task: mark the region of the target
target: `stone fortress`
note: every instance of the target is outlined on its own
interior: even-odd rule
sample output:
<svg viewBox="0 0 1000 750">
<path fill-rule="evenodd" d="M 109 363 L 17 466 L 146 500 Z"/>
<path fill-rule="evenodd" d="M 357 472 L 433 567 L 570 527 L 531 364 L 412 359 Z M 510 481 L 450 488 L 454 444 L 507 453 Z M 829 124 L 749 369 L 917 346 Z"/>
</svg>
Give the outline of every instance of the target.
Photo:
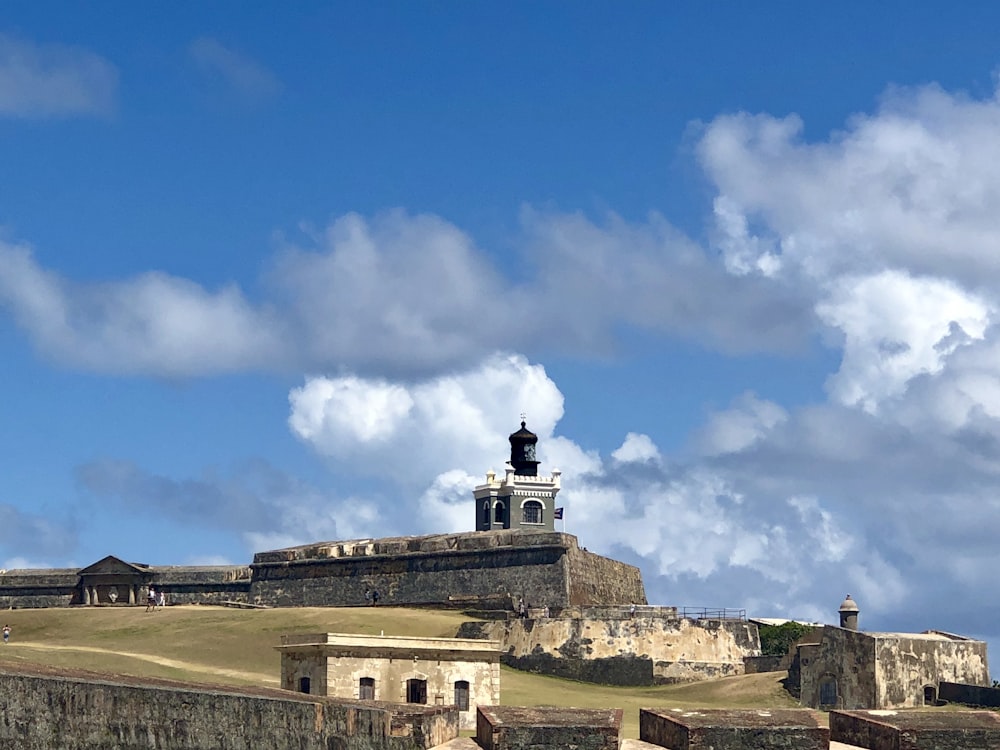
<svg viewBox="0 0 1000 750">
<path fill-rule="evenodd" d="M 902 634 L 864 633 L 857 629 L 858 608 L 849 597 L 841 607 L 839 626 L 824 626 L 818 642 L 798 644 L 788 679 L 806 706 L 829 709 L 829 729 L 812 710 L 642 710 L 639 740 L 620 741 L 621 712 L 499 706 L 499 662 L 522 669 L 611 684 L 644 685 L 743 673 L 745 659 L 761 654 L 757 626 L 741 610 L 691 611 L 648 606 L 638 568 L 582 550 L 573 536 L 555 531 L 561 474 L 537 475 L 536 436 L 523 424 L 510 438 L 511 458 L 501 479 L 492 470 L 474 491 L 476 532 L 316 543 L 256 554 L 250 566 L 199 567 L 147 566 L 109 556 L 81 570 L 0 571 L 0 607 L 128 606 L 138 604 L 152 585 L 173 603 L 225 603 L 244 606 L 361 606 L 377 591 L 385 605 L 455 608 L 479 615 L 452 639 L 416 639 L 325 634 L 285 636 L 281 645 L 283 690 L 221 688 L 66 674 L 43 668 L 0 669 L 0 747 L 41 748 L 268 748 L 390 750 L 444 746 L 452 750 L 562 747 L 745 750 L 761 748 L 1000 749 L 1000 721 L 995 713 L 961 712 L 916 716 L 885 709 L 929 705 L 943 698 L 970 703 L 1000 700 L 990 688 L 985 643 L 945 633 Z M 458 737 L 459 730 L 475 728 L 476 740 Z"/>
</svg>

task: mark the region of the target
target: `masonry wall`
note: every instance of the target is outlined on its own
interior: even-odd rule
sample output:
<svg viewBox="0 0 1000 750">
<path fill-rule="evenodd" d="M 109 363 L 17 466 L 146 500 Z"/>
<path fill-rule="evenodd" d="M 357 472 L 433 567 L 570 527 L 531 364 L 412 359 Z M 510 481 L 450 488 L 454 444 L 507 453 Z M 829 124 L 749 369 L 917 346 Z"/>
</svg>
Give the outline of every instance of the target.
<svg viewBox="0 0 1000 750">
<path fill-rule="evenodd" d="M 501 641 L 501 663 L 522 670 L 555 675 L 590 682 L 615 685 L 647 685 L 689 681 L 743 673 L 744 656 L 760 652 L 756 624 L 734 620 L 695 620 L 677 617 L 671 607 L 665 612 L 638 612 L 630 618 L 627 611 L 613 609 L 602 617 L 592 610 L 587 618 L 565 617 L 537 617 L 499 621 L 463 623 L 457 637 L 484 638 Z"/>
<path fill-rule="evenodd" d="M 876 683 L 876 702 L 871 708 L 902 708 L 924 706 L 924 687 L 933 687 L 936 694 L 940 680 L 984 686 L 991 685 L 986 653 L 987 643 L 979 641 L 958 639 L 923 638 L 915 634 L 913 637 L 894 636 L 887 638 L 876 638 L 875 655 Z"/>
<path fill-rule="evenodd" d="M 943 681 L 938 686 L 938 698 L 943 701 L 983 707 L 1000 708 L 1000 688 Z"/>
<path fill-rule="evenodd" d="M 589 553 L 570 563 L 579 551 L 574 536 L 559 533 L 499 531 L 320 544 L 256 554 L 254 561 L 251 594 L 254 602 L 274 606 L 345 606 L 366 604 L 365 589 L 378 590 L 383 604 L 393 606 L 448 606 L 457 601 L 474 608 L 476 602 L 514 601 L 523 596 L 528 602 L 545 602 L 554 607 L 568 606 L 571 598 L 571 580 L 574 574 L 585 575 L 591 583 L 577 587 L 576 598 L 611 595 L 615 601 L 645 598 L 638 570 L 632 575 L 618 564 Z"/>
<path fill-rule="evenodd" d="M 872 708 L 876 699 L 875 640 L 871 635 L 834 626 L 824 626 L 820 643 L 814 646 L 805 644 L 800 647 L 800 700 L 803 706 L 849 709 Z M 833 706 L 821 706 L 821 688 L 824 680 L 832 678 L 837 681 L 837 700 Z"/>
<path fill-rule="evenodd" d="M 321 654 L 295 653 L 283 652 L 281 663 L 282 687 L 287 690 L 297 691 L 300 677 L 309 677 L 313 694 L 356 700 L 360 698 L 360 680 L 364 677 L 375 679 L 374 700 L 406 704 L 406 681 L 410 679 L 427 680 L 427 704 L 435 706 L 455 704 L 455 681 L 469 682 L 469 709 L 457 711 L 461 729 L 475 729 L 477 706 L 500 704 L 500 666 L 498 661 L 447 659 L 380 658 L 359 656 L 353 657 L 327 657 Z"/>
<path fill-rule="evenodd" d="M 140 686 L 0 672 L 0 746 L 24 750 L 145 750 L 245 750 L 250 747 L 274 750 L 424 750 L 457 736 L 457 715 L 445 708 L 394 713 L 391 709 L 348 705 L 325 701 L 267 697 L 218 691 Z"/>
<path fill-rule="evenodd" d="M 640 571 L 637 567 L 615 560 L 601 556 L 580 548 L 575 543 L 567 547 L 566 557 L 569 580 L 569 605 L 601 604 L 606 605 L 643 605 L 647 603 Z M 541 601 L 535 606 L 545 606 Z"/>
<path fill-rule="evenodd" d="M 76 569 L 50 569 L 46 570 L 22 570 L 0 573 L 0 609 L 17 608 L 62 607 L 69 606 L 77 594 L 76 586 L 79 580 Z"/>
</svg>

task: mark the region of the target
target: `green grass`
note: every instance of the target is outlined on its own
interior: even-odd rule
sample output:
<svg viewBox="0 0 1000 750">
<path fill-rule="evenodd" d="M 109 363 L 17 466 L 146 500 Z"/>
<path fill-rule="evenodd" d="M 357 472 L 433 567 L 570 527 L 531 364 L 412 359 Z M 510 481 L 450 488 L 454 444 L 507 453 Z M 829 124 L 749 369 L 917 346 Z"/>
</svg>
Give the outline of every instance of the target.
<svg viewBox="0 0 1000 750">
<path fill-rule="evenodd" d="M 108 673 L 169 678 L 203 683 L 279 685 L 280 657 L 275 648 L 282 634 L 300 632 L 336 632 L 434 637 L 453 637 L 466 616 L 451 612 L 387 608 L 302 608 L 243 610 L 209 607 L 173 607 L 147 614 L 143 607 L 117 607 L 0 611 L 0 619 L 14 628 L 10 646 L 0 646 L 0 663 L 36 663 Z M 553 705 L 586 708 L 624 708 L 624 737 L 638 737 L 638 708 L 661 707 L 781 707 L 798 705 L 780 687 L 781 674 L 748 675 L 686 684 L 643 688 L 602 686 L 502 669 L 501 700 L 504 705 Z"/>
</svg>

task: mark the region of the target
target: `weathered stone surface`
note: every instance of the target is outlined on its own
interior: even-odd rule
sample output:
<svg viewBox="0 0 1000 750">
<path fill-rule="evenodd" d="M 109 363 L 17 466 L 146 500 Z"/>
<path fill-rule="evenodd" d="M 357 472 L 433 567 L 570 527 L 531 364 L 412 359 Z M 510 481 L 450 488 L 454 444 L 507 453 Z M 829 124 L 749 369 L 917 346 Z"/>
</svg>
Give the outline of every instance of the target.
<svg viewBox="0 0 1000 750">
<path fill-rule="evenodd" d="M 281 654 L 281 684 L 284 689 L 340 698 L 407 702 L 407 680 L 423 680 L 423 702 L 430 705 L 456 705 L 461 699 L 457 683 L 464 683 L 464 706 L 458 708 L 461 729 L 475 729 L 477 705 L 492 705 L 500 702 L 499 642 L 445 638 L 423 638 L 326 633 L 284 635 L 278 648 Z M 366 684 L 367 696 L 361 694 L 361 679 L 372 681 Z M 303 677 L 308 681 L 308 690 L 303 690 Z"/>
<path fill-rule="evenodd" d="M 1000 688 L 965 684 L 943 681 L 939 684 L 938 699 L 945 702 L 965 704 L 971 706 L 1000 708 Z"/>
<path fill-rule="evenodd" d="M 801 685 L 800 699 L 803 705 L 821 708 L 858 709 L 885 709 L 923 706 L 929 694 L 935 700 L 939 681 L 961 682 L 976 685 L 990 685 L 985 642 L 933 631 L 918 634 L 862 632 L 826 625 L 820 643 L 800 645 L 797 665 Z"/>
<path fill-rule="evenodd" d="M 584 609 L 586 616 L 577 617 L 579 609 L 564 609 L 555 617 L 534 617 L 496 621 L 463 623 L 459 637 L 496 639 L 502 643 L 502 663 L 518 669 L 609 685 L 647 685 L 696 680 L 743 673 L 744 656 L 759 653 L 760 648 L 756 625 L 743 620 L 696 620 L 678 617 L 675 608 L 642 608 L 631 617 L 627 608 L 609 608 L 602 610 L 593 607 Z M 541 610 L 534 608 L 531 613 L 536 616 Z"/>
<path fill-rule="evenodd" d="M 570 747 L 579 750 L 619 750 L 622 709 L 584 709 L 544 706 L 534 707 L 494 706 L 480 706 L 477 715 L 477 741 L 483 750 L 563 750 Z"/>
<path fill-rule="evenodd" d="M 575 537 L 561 533 L 500 531 L 321 544 L 259 553 L 254 558 L 251 594 L 255 602 L 275 606 L 348 606 L 365 604 L 365 589 L 378 590 L 383 604 L 398 606 L 447 606 L 456 596 L 467 606 L 472 597 L 495 603 L 498 595 L 516 601 L 522 597 L 529 603 L 544 602 L 554 607 L 591 603 L 610 604 L 645 603 L 645 594 L 638 568 L 580 550 Z"/>
<path fill-rule="evenodd" d="M 679 709 L 640 709 L 640 739 L 673 750 L 827 750 L 831 734 L 814 711 L 803 709 L 737 710 L 715 709 L 683 710 Z"/>
<path fill-rule="evenodd" d="M 941 711 L 937 712 L 878 710 L 874 711 L 832 711 L 829 718 L 831 739 L 870 750 L 997 750 L 1000 746 L 1000 716 L 993 712 L 983 711 Z"/>
<path fill-rule="evenodd" d="M 0 671 L 0 747 L 22 750 L 197 750 L 245 750 L 249 748 L 289 750 L 425 750 L 457 736 L 458 712 L 450 708 L 355 704 L 262 689 L 244 691 L 183 684 L 143 684 L 63 677 L 6 670 Z"/>
</svg>

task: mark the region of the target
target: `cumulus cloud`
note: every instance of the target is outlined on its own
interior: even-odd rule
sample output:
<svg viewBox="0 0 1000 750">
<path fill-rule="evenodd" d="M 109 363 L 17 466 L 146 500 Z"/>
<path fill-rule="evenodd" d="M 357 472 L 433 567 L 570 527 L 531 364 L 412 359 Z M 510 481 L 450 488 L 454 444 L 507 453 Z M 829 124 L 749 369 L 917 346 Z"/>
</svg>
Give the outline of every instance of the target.
<svg viewBox="0 0 1000 750">
<path fill-rule="evenodd" d="M 497 435 L 511 432 L 510 426 L 520 412 L 527 413 L 532 430 L 543 437 L 549 435 L 563 414 L 563 397 L 540 365 L 532 365 L 521 355 L 496 354 L 469 370 L 409 384 L 353 376 L 309 378 L 303 386 L 291 391 L 289 426 L 295 435 L 331 461 L 373 474 L 384 474 L 387 466 L 396 466 L 403 483 L 419 482 L 456 468 L 484 471 L 491 466 L 500 472 L 506 456 L 497 454 Z"/>
<path fill-rule="evenodd" d="M 0 243 L 0 304 L 10 309 L 19 325 L 28 332 L 37 349 L 54 360 L 87 370 L 133 374 L 146 373 L 173 376 L 261 367 L 271 358 L 280 360 L 285 351 L 280 323 L 265 309 L 253 309 L 233 285 L 211 293 L 193 282 L 160 273 L 149 272 L 126 282 L 88 285 L 74 284 L 41 267 L 28 247 Z"/>
<path fill-rule="evenodd" d="M 118 82 L 118 71 L 111 63 L 96 54 L 81 48 L 57 44 L 39 44 L 0 33 L 0 116 L 30 118 L 108 115 L 113 110 Z"/>
<path fill-rule="evenodd" d="M 422 378 L 473 365 L 496 350 L 565 352 L 588 358 L 612 352 L 621 325 L 709 341 L 733 349 L 787 350 L 801 344 L 814 324 L 813 313 L 793 289 L 758 279 L 735 279 L 656 215 L 646 225 L 632 226 L 612 216 L 602 226 L 582 217 L 526 212 L 520 241 L 525 279 L 506 276 L 466 233 L 438 217 L 391 211 L 369 220 L 353 214 L 338 218 L 301 248 L 287 242 L 263 275 L 266 299 L 253 302 L 235 284 L 212 290 L 189 280 L 157 272 L 104 283 L 78 284 L 43 267 L 26 245 L 0 244 L 0 299 L 43 354 L 67 366 L 112 373 L 195 376 L 238 371 L 348 371 Z"/>
<path fill-rule="evenodd" d="M 238 94 L 251 100 L 262 100 L 275 95 L 281 91 L 282 85 L 276 75 L 261 64 L 242 54 L 233 50 L 212 37 L 201 37 L 191 42 L 188 49 L 190 57 L 204 73 L 217 77 Z"/>
</svg>

